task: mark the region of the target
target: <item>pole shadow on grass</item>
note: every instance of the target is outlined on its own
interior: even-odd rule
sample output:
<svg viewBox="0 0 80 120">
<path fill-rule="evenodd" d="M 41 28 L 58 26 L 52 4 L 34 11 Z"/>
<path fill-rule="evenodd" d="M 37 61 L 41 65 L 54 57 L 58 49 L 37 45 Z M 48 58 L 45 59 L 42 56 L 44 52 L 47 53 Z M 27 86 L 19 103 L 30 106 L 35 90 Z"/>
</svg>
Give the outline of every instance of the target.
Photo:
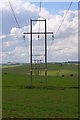
<svg viewBox="0 0 80 120">
<path fill-rule="evenodd" d="M 15 86 L 3 86 L 3 89 L 8 88 L 12 89 L 10 88 L 15 89 L 42 89 L 55 90 L 59 90 L 72 89 L 79 89 L 80 87 L 79 86 L 67 87 L 59 86 L 61 87 L 53 86 L 27 86 L 19 85 L 21 86 L 17 85 Z"/>
<path fill-rule="evenodd" d="M 0 120 L 79 120 L 79 118 L 3 118 Z"/>
<path fill-rule="evenodd" d="M 42 87 L 40 86 L 26 86 L 25 89 L 42 89 L 55 90 L 59 90 L 72 89 L 79 89 L 80 87 L 75 87 L 77 86 L 71 87 L 61 87 L 49 86 Z"/>
</svg>

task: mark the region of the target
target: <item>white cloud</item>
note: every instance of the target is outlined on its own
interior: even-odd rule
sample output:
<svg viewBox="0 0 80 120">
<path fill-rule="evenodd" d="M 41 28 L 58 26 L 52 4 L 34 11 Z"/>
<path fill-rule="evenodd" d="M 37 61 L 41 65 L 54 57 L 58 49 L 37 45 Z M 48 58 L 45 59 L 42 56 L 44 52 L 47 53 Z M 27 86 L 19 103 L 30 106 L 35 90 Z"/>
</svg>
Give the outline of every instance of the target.
<svg viewBox="0 0 80 120">
<path fill-rule="evenodd" d="M 9 10 L 9 8 L 5 6 L 8 6 L 8 1 L 7 0 L 3 0 L 1 1 L 0 2 L 0 10 L 2 13 L 2 10 Z"/>
<path fill-rule="evenodd" d="M 2 40 L 2 39 L 6 38 L 6 35 L 0 35 L 0 39 Z"/>
<path fill-rule="evenodd" d="M 22 35 L 22 30 L 18 28 L 14 27 L 13 27 L 10 32 L 12 36 L 19 37 L 23 36 Z"/>
<path fill-rule="evenodd" d="M 18 14 L 23 11 L 33 12 L 31 13 L 36 12 L 40 11 L 38 10 L 40 9 L 36 8 L 35 4 L 31 4 L 29 1 L 25 0 L 19 0 L 13 1 L 15 0 L 10 0 L 10 2 L 15 12 L 16 13 Z M 1 10 L 5 11 L 8 10 L 6 11 L 10 11 L 10 6 L 8 0 L 2 0 L 4 1 L 0 2 L 0 11 L 3 11 Z M 7 6 L 7 7 L 6 8 L 6 6 Z"/>
<path fill-rule="evenodd" d="M 34 5 L 36 4 L 31 3 L 27 0 L 19 0 L 13 1 L 15 0 L 10 0 L 10 2 L 14 11 L 16 14 L 20 14 L 22 12 L 27 12 L 27 15 L 29 13 L 30 15 L 30 13 L 34 14 L 34 13 L 39 15 L 41 17 L 46 19 L 47 18 L 51 18 L 52 16 L 53 15 L 49 13 L 49 11 L 42 7 L 40 12 L 40 8 L 37 6 Z M 6 12 L 7 11 L 11 11 L 10 5 L 9 4 L 7 0 L 3 0 L 3 2 L 0 2 L 0 7 L 1 5 L 0 9 L 2 12 L 2 10 Z M 7 6 L 7 7 L 6 8 L 6 6 Z"/>
<path fill-rule="evenodd" d="M 13 51 L 5 52 L 2 53 L 2 60 L 3 64 L 5 62 L 12 62 L 10 61 L 16 62 L 14 61 L 19 62 L 29 62 L 29 53 L 28 48 L 26 51 L 26 48 L 22 47 L 16 47 Z"/>
<path fill-rule="evenodd" d="M 43 7 L 39 13 L 39 16 L 45 19 L 47 19 L 53 17 L 53 15 L 48 12 L 50 11 L 48 11 L 44 8 Z"/>
<path fill-rule="evenodd" d="M 3 43 L 3 47 L 10 47 L 16 44 L 16 41 L 7 41 Z"/>
<path fill-rule="evenodd" d="M 39 10 L 39 8 L 34 5 L 36 4 L 32 4 L 29 2 L 27 2 L 23 4 L 23 10 L 28 11 L 34 13 L 34 12 L 38 12 Z"/>
<path fill-rule="evenodd" d="M 60 29 L 56 35 L 54 40 L 54 44 L 51 40 L 51 35 L 49 35 L 48 40 L 49 45 L 48 48 L 49 48 L 48 55 L 48 60 L 51 61 L 61 60 L 65 60 L 65 61 L 69 59 L 77 59 L 78 49 L 78 38 L 77 34 L 78 30 L 78 15 L 77 11 L 72 11 L 70 10 L 65 19 L 65 20 L 62 25 Z M 10 32 L 10 36 L 8 37 L 5 35 L 0 36 L 0 39 L 3 38 L 3 44 L 4 48 L 3 53 L 3 59 L 5 60 L 6 57 L 7 61 L 13 59 L 15 61 L 17 58 L 17 61 L 21 59 L 21 61 L 25 61 L 25 58 L 28 62 L 29 60 L 29 36 L 30 35 L 26 36 L 26 44 L 24 48 L 22 37 L 23 32 L 29 32 L 30 30 L 30 26 L 28 23 L 28 25 L 23 27 L 19 29 L 20 28 L 12 27 L 12 28 Z M 36 14 L 36 13 L 40 15 L 41 19 L 46 18 L 47 20 L 47 30 L 50 31 L 54 32 L 54 34 L 55 34 L 59 26 L 60 25 L 63 18 L 61 14 L 60 13 L 62 13 L 65 15 L 66 10 L 62 11 L 61 10 L 59 14 L 55 15 L 50 14 L 49 11 L 44 8 L 43 7 L 40 14 L 39 9 L 39 8 L 35 6 L 36 5 L 30 3 L 26 1 L 18 0 L 15 1 L 11 0 L 11 4 L 12 3 L 16 13 L 18 14 L 23 11 L 28 11 L 26 12 Z M 34 50 L 36 50 L 37 52 L 38 46 L 38 35 L 34 35 L 33 38 L 35 40 L 34 45 Z M 39 22 L 35 22 L 33 26 L 33 31 L 39 31 Z M 41 22 L 40 25 L 40 31 L 44 31 L 44 23 Z M 6 10 L 5 5 L 8 3 L 4 2 L 5 0 L 2 1 L 6 4 L 3 4 L 3 9 Z M 40 40 L 42 40 L 44 39 L 43 34 L 41 37 L 40 35 Z M 40 44 L 40 49 L 42 49 L 43 45 L 43 43 Z M 10 50 L 8 49 L 12 47 L 14 48 Z M 7 10 L 10 10 L 10 8 L 8 9 L 7 7 Z M 22 5 L 23 3 L 23 7 Z"/>
<path fill-rule="evenodd" d="M 48 53 L 50 62 L 51 61 L 65 61 L 74 60 L 78 60 L 78 35 L 77 33 L 75 37 L 75 35 L 68 37 L 68 40 L 66 36 L 66 38 L 62 40 L 63 39 L 57 40 L 59 41 L 56 40 L 52 42 L 51 42 L 50 46 L 51 45 L 48 50 L 49 52 Z"/>
</svg>

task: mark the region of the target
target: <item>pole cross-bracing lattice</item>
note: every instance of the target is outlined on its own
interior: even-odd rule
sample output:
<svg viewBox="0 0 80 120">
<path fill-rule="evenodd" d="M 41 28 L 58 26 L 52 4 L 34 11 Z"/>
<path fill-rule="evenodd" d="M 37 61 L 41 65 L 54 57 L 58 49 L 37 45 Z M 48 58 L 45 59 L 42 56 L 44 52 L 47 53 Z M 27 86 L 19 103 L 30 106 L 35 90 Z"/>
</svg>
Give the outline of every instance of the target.
<svg viewBox="0 0 80 120">
<path fill-rule="evenodd" d="M 44 57 L 44 61 L 45 67 L 44 68 L 45 72 L 45 76 L 46 86 L 47 84 L 47 34 L 52 34 L 53 36 L 53 32 L 47 32 L 47 31 L 46 27 L 47 29 L 46 20 L 47 19 L 43 20 L 32 20 L 31 18 L 30 23 L 30 32 L 24 33 L 25 34 L 30 34 L 30 87 L 32 87 L 32 77 L 33 67 L 32 66 L 33 62 L 31 61 L 33 61 L 32 57 L 35 56 L 31 53 L 33 53 L 32 48 L 32 42 L 33 38 L 32 35 L 35 34 L 39 34 L 37 35 L 42 34 L 44 34 L 45 38 L 44 37 L 45 41 L 45 45 L 44 43 L 45 48 L 44 51 L 45 49 Z M 41 21 L 45 22 L 44 29 L 45 27 L 44 32 L 39 32 L 41 31 L 37 32 L 33 32 L 32 29 L 33 21 L 37 21 L 41 22 Z M 36 65 L 36 61 L 37 61 L 38 64 L 41 63 L 41 59 L 39 60 L 35 60 L 34 61 Z M 38 56 L 40 56 L 39 54 Z M 36 56 L 37 56 L 37 55 L 36 54 Z M 38 67 L 38 69 L 39 69 L 39 68 Z M 40 67 L 40 69 L 41 69 L 41 68 Z"/>
</svg>

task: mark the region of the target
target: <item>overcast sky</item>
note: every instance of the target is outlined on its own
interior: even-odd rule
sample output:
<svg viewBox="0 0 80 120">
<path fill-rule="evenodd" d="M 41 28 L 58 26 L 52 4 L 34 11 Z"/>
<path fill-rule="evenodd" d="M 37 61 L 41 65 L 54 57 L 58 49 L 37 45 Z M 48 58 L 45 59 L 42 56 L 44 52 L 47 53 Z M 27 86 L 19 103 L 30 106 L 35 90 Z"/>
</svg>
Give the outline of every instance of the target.
<svg viewBox="0 0 80 120">
<path fill-rule="evenodd" d="M 15 14 L 17 19 L 20 26 L 20 28 L 18 28 L 10 7 L 8 1 L 9 0 L 2 0 L 2 2 L 0 2 L 0 12 L 2 15 L 2 17 L 0 13 L 0 22 L 0 27 L 2 24 L 2 29 L 0 29 L 0 63 L 1 61 L 1 57 L 3 58 L 2 61 L 3 63 L 10 62 L 29 62 L 29 58 L 30 58 L 29 54 L 30 54 L 29 50 L 30 46 L 29 47 L 30 41 L 29 37 L 27 34 L 25 40 L 23 40 L 23 34 L 24 32 L 28 32 L 30 31 L 30 27 L 29 22 L 30 24 L 30 19 L 46 19 L 47 21 L 47 31 L 51 31 L 54 33 L 55 37 L 54 38 L 54 42 L 52 39 L 52 35 L 48 35 L 47 37 L 48 45 L 48 61 L 50 62 L 61 61 L 65 61 L 78 60 L 78 4 L 77 2 L 73 2 L 69 11 L 59 31 L 57 32 L 58 29 L 62 21 L 63 17 L 66 13 L 68 8 L 69 8 L 70 2 L 42 2 L 42 5 L 41 12 L 39 7 L 41 3 L 37 2 L 30 2 L 27 0 L 10 0 Z M 33 54 L 45 54 L 43 53 L 44 47 L 44 36 L 41 35 L 39 41 L 37 35 L 34 35 L 33 38 Z M 43 22 L 39 23 L 40 22 L 37 22 L 33 23 L 33 31 L 44 31 L 44 24 Z M 43 59 L 43 57 L 39 57 L 38 59 Z"/>
</svg>

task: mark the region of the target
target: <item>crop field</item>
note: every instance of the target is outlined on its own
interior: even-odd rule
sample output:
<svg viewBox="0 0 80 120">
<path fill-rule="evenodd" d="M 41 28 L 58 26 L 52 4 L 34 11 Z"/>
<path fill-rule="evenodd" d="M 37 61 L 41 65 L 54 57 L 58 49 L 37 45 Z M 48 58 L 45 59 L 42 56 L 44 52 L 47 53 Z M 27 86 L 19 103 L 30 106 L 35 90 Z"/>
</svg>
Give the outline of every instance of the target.
<svg viewBox="0 0 80 120">
<path fill-rule="evenodd" d="M 48 64 L 48 70 L 47 81 L 47 85 L 46 83 L 43 69 L 41 72 L 41 76 L 38 76 L 36 73 L 36 77 L 33 72 L 33 79 L 32 83 L 33 87 L 31 88 L 27 87 L 30 85 L 29 66 L 30 68 L 29 64 L 25 65 L 12 67 L 3 67 L 2 70 L 2 90 L 3 88 L 2 95 L 2 117 L 5 118 L 78 118 L 79 114 L 78 107 L 78 88 L 79 90 L 78 83 L 78 65 L 74 64 L 62 64 L 64 65 L 58 64 Z"/>
</svg>

